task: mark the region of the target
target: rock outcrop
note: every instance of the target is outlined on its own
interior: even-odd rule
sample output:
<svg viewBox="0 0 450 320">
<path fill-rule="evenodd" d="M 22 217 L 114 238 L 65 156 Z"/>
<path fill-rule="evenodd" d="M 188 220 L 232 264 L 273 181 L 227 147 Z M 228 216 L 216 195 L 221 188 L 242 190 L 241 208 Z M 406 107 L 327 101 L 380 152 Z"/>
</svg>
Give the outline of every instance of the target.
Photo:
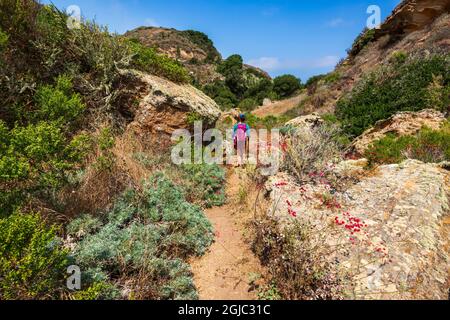
<svg viewBox="0 0 450 320">
<path fill-rule="evenodd" d="M 281 173 L 271 178 L 267 184 L 271 199 L 277 209 L 270 213 L 278 219 L 280 226 L 287 226 L 296 220 L 305 225 L 311 225 L 313 229 L 309 238 L 313 246 L 318 245 L 329 249 L 323 259 L 332 265 L 334 270 L 343 280 L 344 297 L 351 299 L 447 299 L 450 282 L 449 273 L 449 216 L 450 173 L 439 166 L 409 160 L 401 164 L 383 166 L 374 172 L 366 172 L 359 181 L 344 192 L 333 191 L 324 179 L 319 176 L 316 184 L 297 186 L 288 174 Z M 352 163 L 349 167 L 358 168 L 359 164 Z"/>
<path fill-rule="evenodd" d="M 431 109 L 427 109 L 419 112 L 400 112 L 386 120 L 382 120 L 376 123 L 375 126 L 365 132 L 353 142 L 352 147 L 357 153 L 362 154 L 368 149 L 373 142 L 382 138 L 388 134 L 394 134 L 397 136 L 414 135 L 424 127 L 426 127 L 437 130 L 445 123 L 446 119 L 443 113 Z"/>
<path fill-rule="evenodd" d="M 318 115 L 314 113 L 312 114 L 298 117 L 286 123 L 286 126 L 291 126 L 297 128 L 303 128 L 301 129 L 307 128 L 311 128 L 321 124 L 324 123 L 323 119 Z"/>
<path fill-rule="evenodd" d="M 202 120 L 204 127 L 212 127 L 220 116 L 221 112 L 216 103 L 202 92 L 190 85 L 180 85 L 155 76 L 134 71 L 129 71 L 139 78 L 144 85 L 146 94 L 140 101 L 133 121 L 129 126 L 136 132 L 172 134 L 177 129 L 190 127 L 192 118 Z"/>
<path fill-rule="evenodd" d="M 407 0 L 409 1 L 404 1 L 396 8 L 392 14 L 385 22 L 376 35 L 381 36 L 387 34 L 401 34 L 413 32 L 428 26 L 433 20 L 444 12 L 450 12 L 450 2 L 447 0 Z"/>
</svg>

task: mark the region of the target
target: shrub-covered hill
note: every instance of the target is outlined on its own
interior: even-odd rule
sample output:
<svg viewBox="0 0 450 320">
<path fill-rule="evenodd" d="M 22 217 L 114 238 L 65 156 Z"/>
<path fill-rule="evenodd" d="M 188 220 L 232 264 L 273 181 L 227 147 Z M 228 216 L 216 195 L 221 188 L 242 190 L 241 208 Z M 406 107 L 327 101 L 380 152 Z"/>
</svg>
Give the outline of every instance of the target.
<svg viewBox="0 0 450 320">
<path fill-rule="evenodd" d="M 307 114 L 308 112 L 333 113 L 338 100 L 352 91 L 367 74 L 374 72 L 380 72 L 378 67 L 391 63 L 396 60 L 404 60 L 408 57 L 424 56 L 430 52 L 439 53 L 448 53 L 450 49 L 449 45 L 450 29 L 448 23 L 450 16 L 450 2 L 442 0 L 416 1 L 404 0 L 381 25 L 379 29 L 370 30 L 364 29 L 348 50 L 348 56 L 337 65 L 334 71 L 328 74 L 314 77 L 307 82 L 309 97 L 297 110 L 297 114 Z M 420 77 L 419 82 L 423 83 L 424 77 Z M 432 79 L 426 76 L 427 83 Z M 399 107 L 399 111 L 404 109 Z"/>
<path fill-rule="evenodd" d="M 202 93 L 187 84 L 191 81 L 189 73 L 181 63 L 135 41 L 110 33 L 105 28 L 84 20 L 78 28 L 69 28 L 66 15 L 53 6 L 42 5 L 32 0 L 0 0 L 0 288 L 0 299 L 189 299 L 197 297 L 187 262 L 189 257 L 202 254 L 212 241 L 212 229 L 201 208 L 224 203 L 224 171 L 217 166 L 175 167 L 170 161 L 171 144 L 157 136 L 158 144 L 146 143 L 127 129 L 133 120 L 135 109 L 141 106 L 142 97 L 152 93 L 132 74 L 143 74 L 194 95 Z M 82 273 L 82 287 L 80 291 L 69 291 L 66 286 L 67 268 L 70 264 L 80 266 Z M 219 111 L 210 98 L 211 109 Z"/>
<path fill-rule="evenodd" d="M 301 86 L 299 79 L 290 75 L 286 75 L 273 80 L 266 72 L 258 68 L 244 64 L 241 56 L 236 54 L 224 59 L 215 47 L 211 39 L 204 33 L 191 30 L 181 31 L 173 29 L 150 27 L 141 27 L 124 33 L 126 37 L 138 41 L 148 48 L 152 48 L 180 62 L 189 72 L 195 85 L 216 101 L 223 110 L 239 107 L 243 112 L 251 111 L 262 104 L 265 97 L 273 100 L 285 98 L 295 93 Z"/>
</svg>

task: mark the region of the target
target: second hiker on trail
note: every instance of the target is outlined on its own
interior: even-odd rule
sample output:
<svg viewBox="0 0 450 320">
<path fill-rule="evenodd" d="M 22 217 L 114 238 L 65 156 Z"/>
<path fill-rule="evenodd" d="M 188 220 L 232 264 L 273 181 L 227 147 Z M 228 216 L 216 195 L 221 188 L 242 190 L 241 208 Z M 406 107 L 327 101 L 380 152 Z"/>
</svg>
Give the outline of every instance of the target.
<svg viewBox="0 0 450 320">
<path fill-rule="evenodd" d="M 244 163 L 244 158 L 247 148 L 248 142 L 249 144 L 250 134 L 251 130 L 249 125 L 245 123 L 246 119 L 245 115 L 241 114 L 239 117 L 238 123 L 234 126 L 233 133 L 234 146 L 237 151 L 238 159 L 238 166 L 242 166 Z"/>
</svg>

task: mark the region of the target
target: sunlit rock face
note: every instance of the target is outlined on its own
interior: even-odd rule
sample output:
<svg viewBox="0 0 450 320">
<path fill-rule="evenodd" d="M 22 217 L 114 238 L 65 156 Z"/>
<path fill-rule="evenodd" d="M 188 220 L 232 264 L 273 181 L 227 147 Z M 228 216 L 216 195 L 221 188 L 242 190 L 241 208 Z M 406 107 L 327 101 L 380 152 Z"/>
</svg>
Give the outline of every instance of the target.
<svg viewBox="0 0 450 320">
<path fill-rule="evenodd" d="M 450 173 L 438 165 L 409 160 L 401 164 L 381 166 L 375 171 L 363 171 L 364 161 L 358 160 L 336 166 L 336 175 L 355 175 L 357 182 L 344 191 L 332 190 L 326 179 L 318 175 L 315 183 L 300 186 L 286 173 L 280 173 L 269 180 L 266 186 L 273 205 L 269 214 L 273 214 L 279 223 L 281 234 L 284 226 L 288 226 L 295 221 L 311 226 L 313 231 L 308 239 L 307 247 L 319 246 L 326 254 L 323 258 L 333 266 L 334 272 L 343 279 L 344 298 L 355 299 L 448 299 L 449 263 L 448 258 L 450 219 L 449 211 Z"/>
</svg>

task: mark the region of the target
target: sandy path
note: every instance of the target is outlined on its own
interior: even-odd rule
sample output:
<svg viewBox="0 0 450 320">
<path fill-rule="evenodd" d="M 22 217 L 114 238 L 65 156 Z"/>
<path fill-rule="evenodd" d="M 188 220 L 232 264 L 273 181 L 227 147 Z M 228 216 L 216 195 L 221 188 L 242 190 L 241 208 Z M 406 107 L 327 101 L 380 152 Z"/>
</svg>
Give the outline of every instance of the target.
<svg viewBox="0 0 450 320">
<path fill-rule="evenodd" d="M 237 201 L 240 185 L 240 179 L 234 169 L 230 170 L 227 182 L 227 188 L 228 204 L 221 207 L 216 207 L 206 211 L 206 215 L 213 225 L 216 232 L 216 240 L 206 255 L 197 260 L 192 262 L 192 268 L 194 275 L 194 279 L 201 300 L 255 300 L 256 296 L 255 292 L 250 292 L 250 278 L 252 274 L 261 274 L 261 267 L 259 261 L 251 251 L 249 245 L 244 241 L 243 236 L 244 229 L 243 220 L 235 210 L 233 204 Z"/>
</svg>

